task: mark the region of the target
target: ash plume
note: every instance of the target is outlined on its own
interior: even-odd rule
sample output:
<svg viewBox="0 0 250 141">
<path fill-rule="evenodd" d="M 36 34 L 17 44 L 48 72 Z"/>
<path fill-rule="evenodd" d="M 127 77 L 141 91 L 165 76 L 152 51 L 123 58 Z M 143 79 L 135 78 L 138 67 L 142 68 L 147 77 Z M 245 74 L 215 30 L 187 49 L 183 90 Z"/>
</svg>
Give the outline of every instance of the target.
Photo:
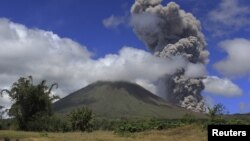
<svg viewBox="0 0 250 141">
<path fill-rule="evenodd" d="M 205 65 L 208 61 L 208 57 L 209 53 L 205 48 L 206 44 L 204 37 L 201 31 L 200 23 L 192 14 L 180 9 L 180 6 L 173 2 L 168 3 L 166 6 L 161 5 L 162 0 L 136 0 L 131 9 L 131 24 L 135 33 L 147 46 L 156 56 L 163 58 L 170 58 L 173 56 L 182 56 L 188 63 Z M 194 111 L 201 112 L 205 112 L 205 106 L 203 98 L 200 92 L 204 89 L 204 85 L 202 81 L 203 78 L 201 76 L 193 77 L 189 77 L 185 75 L 186 70 L 183 68 L 177 71 L 173 74 L 165 76 L 159 80 L 158 95 L 162 97 L 168 101 L 172 103 Z"/>
</svg>

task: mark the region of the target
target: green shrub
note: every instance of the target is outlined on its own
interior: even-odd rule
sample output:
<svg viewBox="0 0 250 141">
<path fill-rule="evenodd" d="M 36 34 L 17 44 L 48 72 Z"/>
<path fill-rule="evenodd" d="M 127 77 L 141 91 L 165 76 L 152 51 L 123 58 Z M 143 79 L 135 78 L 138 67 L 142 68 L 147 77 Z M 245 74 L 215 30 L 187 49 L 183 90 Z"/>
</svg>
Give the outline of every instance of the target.
<svg viewBox="0 0 250 141">
<path fill-rule="evenodd" d="M 15 130 L 19 127 L 18 126 L 16 123 L 14 119 L 2 119 L 1 121 L 0 119 L 0 123 L 1 129 L 0 130 Z"/>
<path fill-rule="evenodd" d="M 190 114 L 185 114 L 182 119 L 181 119 L 183 123 L 190 124 L 197 122 L 199 121 L 197 119 L 193 114 L 189 113 Z"/>
<path fill-rule="evenodd" d="M 244 125 L 249 124 L 249 122 L 239 119 L 234 118 L 234 119 L 227 120 L 226 123 L 226 124 L 237 125 Z"/>
<path fill-rule="evenodd" d="M 81 107 L 83 108 L 78 108 L 72 111 L 68 116 L 71 123 L 71 126 L 73 130 L 87 131 L 89 132 L 93 130 L 93 123 L 92 125 L 93 116 L 92 111 L 85 107 Z"/>
<path fill-rule="evenodd" d="M 92 123 L 93 127 L 93 130 L 105 130 L 112 131 L 114 130 L 120 125 L 121 121 L 121 120 L 114 119 L 110 120 L 111 119 L 100 118 L 102 119 L 94 119 Z"/>
<path fill-rule="evenodd" d="M 140 132 L 145 130 L 146 128 L 143 124 L 139 123 L 124 123 L 120 125 L 115 131 L 115 132 L 120 134 L 123 133 L 129 132 L 130 133 Z"/>
<path fill-rule="evenodd" d="M 172 128 L 178 127 L 186 124 L 181 120 L 164 120 L 152 119 L 150 120 L 143 120 L 127 121 L 121 122 L 119 126 L 115 129 L 115 133 L 121 134 L 128 133 L 142 132 L 142 131 L 155 129 L 158 130 L 162 130 Z"/>
<path fill-rule="evenodd" d="M 27 123 L 28 130 L 31 131 L 42 131 L 59 132 L 64 132 L 69 131 L 71 130 L 70 125 L 67 121 L 63 119 L 56 116 L 42 116 L 36 115 L 31 121 Z"/>
</svg>

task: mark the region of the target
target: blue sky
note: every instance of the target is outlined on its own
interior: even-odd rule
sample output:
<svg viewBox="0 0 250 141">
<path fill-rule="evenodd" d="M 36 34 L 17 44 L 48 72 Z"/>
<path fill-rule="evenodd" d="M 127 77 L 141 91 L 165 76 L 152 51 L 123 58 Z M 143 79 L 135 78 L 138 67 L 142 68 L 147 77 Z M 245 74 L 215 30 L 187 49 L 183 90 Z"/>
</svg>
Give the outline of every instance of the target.
<svg viewBox="0 0 250 141">
<path fill-rule="evenodd" d="M 108 54 L 118 54 L 122 47 L 127 46 L 147 51 L 148 50 L 144 43 L 138 39 L 129 24 L 130 9 L 135 0 L 111 0 L 107 1 L 99 0 L 28 0 L 0 0 L 0 19 L 4 18 L 11 22 L 19 24 L 24 26 L 28 29 L 40 29 L 44 31 L 50 31 L 62 38 L 68 38 L 80 44 L 80 46 L 87 48 L 87 52 L 91 52 L 93 61 L 104 57 Z M 246 0 L 229 0 L 230 2 L 223 0 L 177 0 L 173 2 L 177 2 L 186 12 L 191 12 L 201 22 L 202 30 L 206 38 L 207 44 L 207 48 L 210 53 L 209 59 L 210 61 L 207 65 L 207 71 L 209 76 L 218 76 L 219 78 L 226 79 L 238 86 L 242 91 L 241 96 L 229 96 L 222 94 L 221 95 L 204 92 L 205 96 L 211 99 L 211 103 L 223 103 L 229 109 L 230 113 L 246 112 L 250 112 L 250 92 L 249 88 L 250 78 L 250 70 L 248 67 L 244 70 L 240 70 L 240 72 L 230 71 L 229 72 L 220 67 L 215 67 L 215 64 L 228 57 L 229 51 L 219 46 L 219 43 L 229 40 L 235 40 L 223 46 L 229 46 L 236 42 L 248 49 L 244 50 L 250 51 L 250 40 L 249 36 L 250 30 L 250 1 Z M 103 21 L 113 15 L 115 19 L 120 19 L 120 23 L 108 27 L 103 24 Z M 223 9 L 223 3 L 232 9 Z M 162 5 L 166 5 L 170 1 L 164 0 Z M 244 39 L 246 41 L 245 45 L 243 40 L 235 41 L 238 38 Z M 218 17 L 212 15 L 213 11 Z M 245 54 L 250 56 L 250 52 Z M 243 57 L 243 66 L 245 61 Z M 238 58 L 232 56 L 230 58 Z M 237 65 L 234 67 L 241 67 Z"/>
</svg>

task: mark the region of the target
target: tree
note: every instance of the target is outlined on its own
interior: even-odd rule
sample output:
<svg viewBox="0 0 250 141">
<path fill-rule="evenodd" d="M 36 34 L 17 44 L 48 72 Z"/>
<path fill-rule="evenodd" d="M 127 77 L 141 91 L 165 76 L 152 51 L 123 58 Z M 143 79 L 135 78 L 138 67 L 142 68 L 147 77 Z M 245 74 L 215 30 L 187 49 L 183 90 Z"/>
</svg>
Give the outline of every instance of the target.
<svg viewBox="0 0 250 141">
<path fill-rule="evenodd" d="M 217 104 L 212 107 L 213 108 L 208 107 L 208 113 L 210 118 L 213 119 L 217 116 L 222 115 L 227 113 L 226 110 L 225 106 L 224 105 L 220 103 L 221 104 Z"/>
<path fill-rule="evenodd" d="M 28 128 L 28 124 L 26 124 L 30 121 L 34 121 L 34 118 L 40 116 L 38 117 L 45 116 L 51 116 L 52 114 L 52 109 L 51 105 L 54 100 L 60 98 L 57 96 L 51 95 L 51 92 L 54 86 L 57 88 L 59 86 L 55 83 L 50 86 L 46 86 L 46 81 L 44 80 L 40 83 L 36 85 L 33 84 L 33 80 L 31 75 L 27 78 L 23 77 L 19 78 L 17 82 L 13 83 L 13 84 L 10 90 L 5 89 L 1 91 L 1 95 L 5 94 L 4 93 L 8 94 L 11 99 L 13 103 L 10 109 L 9 110 L 8 114 L 16 119 L 18 124 L 19 128 L 23 130 L 27 130 Z"/>
<path fill-rule="evenodd" d="M 0 120 L 4 119 L 3 118 L 3 116 L 5 112 L 3 109 L 4 109 L 4 107 L 0 105 Z"/>
<path fill-rule="evenodd" d="M 86 131 L 90 131 L 92 130 L 92 126 L 91 122 L 93 118 L 93 116 L 92 111 L 85 107 L 81 107 L 83 108 L 77 108 L 77 109 L 72 111 L 69 115 L 69 119 L 71 123 L 73 131 L 74 130 Z"/>
</svg>

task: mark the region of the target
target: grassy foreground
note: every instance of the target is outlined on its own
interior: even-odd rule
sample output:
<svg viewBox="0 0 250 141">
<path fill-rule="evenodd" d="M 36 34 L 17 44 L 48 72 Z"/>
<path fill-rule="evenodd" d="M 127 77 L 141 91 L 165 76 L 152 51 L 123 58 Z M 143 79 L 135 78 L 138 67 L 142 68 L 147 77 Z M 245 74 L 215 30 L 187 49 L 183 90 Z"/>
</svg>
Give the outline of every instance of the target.
<svg viewBox="0 0 250 141">
<path fill-rule="evenodd" d="M 8 137 L 12 139 L 11 141 L 16 141 L 17 137 L 20 141 L 206 141 L 207 139 L 207 134 L 205 130 L 200 127 L 196 125 L 187 125 L 189 126 L 180 127 L 172 129 L 159 131 L 154 130 L 152 131 L 147 131 L 139 133 L 135 133 L 128 136 L 122 136 L 112 133 L 114 132 L 108 131 L 96 131 L 89 133 L 72 132 L 70 133 L 53 133 L 37 132 L 33 132 L 11 131 L 0 131 L 0 141 L 4 141 L 4 137 Z"/>
</svg>

